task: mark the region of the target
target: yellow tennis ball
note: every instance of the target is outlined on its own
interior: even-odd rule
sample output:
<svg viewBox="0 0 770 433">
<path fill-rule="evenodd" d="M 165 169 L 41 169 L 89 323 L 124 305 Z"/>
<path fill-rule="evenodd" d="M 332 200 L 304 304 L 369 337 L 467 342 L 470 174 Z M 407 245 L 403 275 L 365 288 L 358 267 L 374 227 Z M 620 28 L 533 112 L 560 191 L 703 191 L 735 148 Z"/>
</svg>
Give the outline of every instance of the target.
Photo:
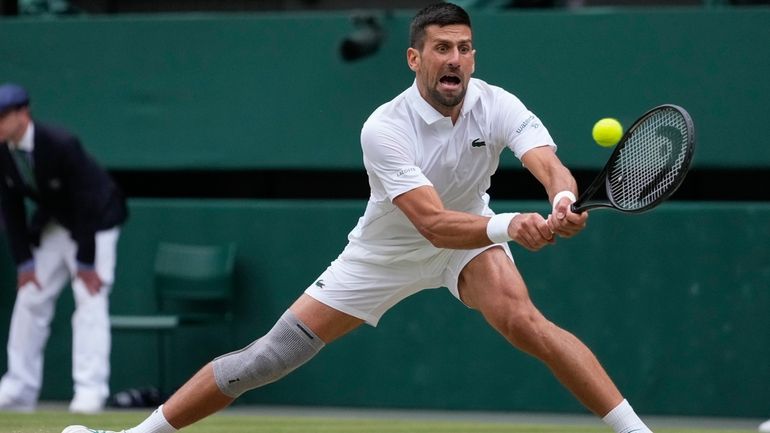
<svg viewBox="0 0 770 433">
<path fill-rule="evenodd" d="M 617 119 L 611 118 L 603 118 L 596 122 L 592 130 L 592 135 L 597 144 L 603 147 L 611 147 L 618 143 L 623 134 L 623 128 L 621 124 Z"/>
</svg>

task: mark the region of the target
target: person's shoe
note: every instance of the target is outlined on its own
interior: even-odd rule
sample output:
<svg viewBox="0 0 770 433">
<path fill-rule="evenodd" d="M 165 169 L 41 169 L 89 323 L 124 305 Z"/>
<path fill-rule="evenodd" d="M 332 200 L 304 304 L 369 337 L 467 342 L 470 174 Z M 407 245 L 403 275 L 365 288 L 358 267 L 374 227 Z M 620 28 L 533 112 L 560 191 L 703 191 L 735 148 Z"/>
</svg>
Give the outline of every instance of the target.
<svg viewBox="0 0 770 433">
<path fill-rule="evenodd" d="M 0 412 L 18 412 L 27 413 L 34 412 L 35 408 L 35 404 L 19 401 L 5 395 L 0 394 Z"/>
<path fill-rule="evenodd" d="M 759 425 L 758 430 L 759 432 L 766 433 L 770 433 L 770 420 L 768 420 Z"/>
<path fill-rule="evenodd" d="M 80 414 L 97 414 L 103 411 L 105 403 L 105 399 L 91 395 L 81 393 L 75 395 L 69 406 L 69 412 Z"/>
<path fill-rule="evenodd" d="M 81 425 L 72 425 L 65 428 L 61 433 L 123 433 L 124 431 L 116 432 L 112 431 L 102 430 L 91 429 Z"/>
</svg>

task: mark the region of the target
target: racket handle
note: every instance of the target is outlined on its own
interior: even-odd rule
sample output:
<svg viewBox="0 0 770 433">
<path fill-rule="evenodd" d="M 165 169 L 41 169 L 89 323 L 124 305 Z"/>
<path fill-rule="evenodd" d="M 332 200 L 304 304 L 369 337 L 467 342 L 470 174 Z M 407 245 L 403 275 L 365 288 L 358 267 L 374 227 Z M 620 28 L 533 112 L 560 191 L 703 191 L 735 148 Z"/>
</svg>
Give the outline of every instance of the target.
<svg viewBox="0 0 770 433">
<path fill-rule="evenodd" d="M 586 210 L 582 205 L 577 202 L 570 204 L 570 208 L 571 212 L 576 213 L 581 213 L 585 211 Z"/>
</svg>

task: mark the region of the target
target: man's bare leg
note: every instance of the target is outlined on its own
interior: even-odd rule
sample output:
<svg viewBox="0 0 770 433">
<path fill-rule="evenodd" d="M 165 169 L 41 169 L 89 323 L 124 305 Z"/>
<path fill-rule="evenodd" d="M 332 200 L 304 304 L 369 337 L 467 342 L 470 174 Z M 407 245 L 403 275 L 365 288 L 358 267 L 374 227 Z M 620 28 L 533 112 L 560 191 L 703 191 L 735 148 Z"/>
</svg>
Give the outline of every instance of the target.
<svg viewBox="0 0 770 433">
<path fill-rule="evenodd" d="M 460 297 L 469 307 L 480 310 L 487 321 L 513 345 L 543 361 L 566 388 L 590 410 L 596 414 L 616 432 L 652 433 L 621 394 L 591 351 L 576 337 L 547 320 L 535 307 L 529 298 L 525 284 L 516 267 L 501 248 L 491 248 L 473 259 L 466 265 L 459 278 Z"/>
<path fill-rule="evenodd" d="M 235 400 L 224 394 L 219 388 L 214 377 L 212 363 L 209 363 L 196 373 L 193 377 L 171 396 L 163 406 L 163 413 L 170 424 L 177 429 L 184 427 L 200 420 L 228 406 Z M 321 303 L 304 293 L 289 309 L 327 344 L 351 331 L 364 322 L 362 320 L 341 312 Z"/>
<path fill-rule="evenodd" d="M 469 307 L 479 310 L 488 322 L 514 346 L 544 362 L 563 385 L 567 388 L 590 410 L 599 416 L 604 416 L 624 400 L 622 396 L 593 353 L 576 337 L 547 320 L 532 303 L 521 275 L 501 248 L 491 248 L 473 259 L 461 273 L 459 284 L 461 298 Z"/>
</svg>

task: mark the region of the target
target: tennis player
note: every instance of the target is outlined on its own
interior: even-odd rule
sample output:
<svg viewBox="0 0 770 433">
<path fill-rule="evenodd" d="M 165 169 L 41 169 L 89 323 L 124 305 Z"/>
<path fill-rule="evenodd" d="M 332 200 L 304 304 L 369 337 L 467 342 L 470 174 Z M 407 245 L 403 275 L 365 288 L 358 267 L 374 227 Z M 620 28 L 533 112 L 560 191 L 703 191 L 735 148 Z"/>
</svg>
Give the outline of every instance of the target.
<svg viewBox="0 0 770 433">
<path fill-rule="evenodd" d="M 375 327 L 384 313 L 399 301 L 425 288 L 444 286 L 465 305 L 476 310 L 515 347 L 541 360 L 576 398 L 618 433 L 650 432 L 612 382 L 592 352 L 574 336 L 546 319 L 530 300 L 526 286 L 514 262 L 507 241 L 514 241 L 533 252 L 554 243 L 556 237 L 571 237 L 585 228 L 587 215 L 571 213 L 569 206 L 577 195 L 576 181 L 555 154 L 556 146 L 543 123 L 511 93 L 471 77 L 476 63 L 470 20 L 463 8 L 443 2 L 422 9 L 413 19 L 406 61 L 416 78 L 411 87 L 375 110 L 363 126 L 360 143 L 372 193 L 364 214 L 350 234 L 347 247 L 263 337 L 239 351 L 221 356 L 205 366 L 141 424 L 126 431 L 132 433 L 171 433 L 224 408 L 244 392 L 279 379 L 312 358 L 321 348 L 365 322 Z M 545 188 L 554 210 L 547 218 L 532 212 L 496 214 L 490 209 L 486 192 L 501 155 L 508 148 Z M 71 426 L 64 433 L 87 433 L 85 427 Z"/>
</svg>

